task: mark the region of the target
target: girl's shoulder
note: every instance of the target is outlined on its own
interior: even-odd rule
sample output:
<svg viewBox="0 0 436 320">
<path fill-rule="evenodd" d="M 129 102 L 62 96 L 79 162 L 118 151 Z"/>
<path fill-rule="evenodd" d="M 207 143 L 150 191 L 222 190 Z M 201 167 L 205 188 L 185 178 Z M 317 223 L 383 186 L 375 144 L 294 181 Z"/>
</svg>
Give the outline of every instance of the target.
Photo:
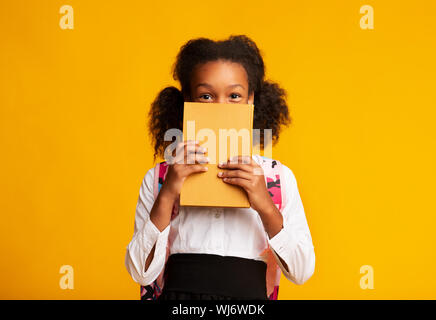
<svg viewBox="0 0 436 320">
<path fill-rule="evenodd" d="M 153 168 L 148 169 L 145 174 L 142 181 L 141 186 L 141 190 L 144 191 L 153 192 L 154 182 L 154 175 L 155 167 L 151 167 Z"/>
<path fill-rule="evenodd" d="M 151 168 L 149 168 L 145 174 L 144 179 L 144 181 L 154 181 L 155 175 L 157 173 L 157 169 L 159 169 L 161 171 L 167 167 L 167 165 L 165 161 L 158 161 L 160 162 L 156 162 Z"/>
<path fill-rule="evenodd" d="M 291 181 L 292 183 L 296 183 L 296 178 L 292 170 L 286 165 L 282 162 L 280 160 L 258 155 L 253 155 L 252 157 L 256 162 L 257 164 L 261 165 L 265 172 L 265 174 L 276 174 L 283 175 L 283 179 L 287 181 Z"/>
<path fill-rule="evenodd" d="M 155 166 L 154 166 L 150 168 L 149 168 L 146 173 L 144 177 L 144 180 L 148 180 L 152 181 L 154 178 Z"/>
<path fill-rule="evenodd" d="M 274 169 L 276 165 L 280 165 L 282 163 L 278 160 L 274 159 L 259 155 L 255 154 L 256 155 L 252 155 L 252 159 L 258 164 L 262 166 L 270 166 Z"/>
<path fill-rule="evenodd" d="M 155 165 L 149 169 L 148 170 L 145 175 L 143 181 L 143 186 L 147 188 L 148 191 L 153 193 L 155 197 L 159 191 L 165 177 L 168 165 L 165 161 L 162 161 L 155 163 Z"/>
</svg>

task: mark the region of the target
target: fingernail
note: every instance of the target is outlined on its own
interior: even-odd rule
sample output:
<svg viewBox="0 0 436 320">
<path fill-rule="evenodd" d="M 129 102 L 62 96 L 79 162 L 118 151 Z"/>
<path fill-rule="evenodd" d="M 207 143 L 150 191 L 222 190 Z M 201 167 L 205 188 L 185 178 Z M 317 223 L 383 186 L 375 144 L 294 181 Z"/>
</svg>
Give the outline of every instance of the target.
<svg viewBox="0 0 436 320">
<path fill-rule="evenodd" d="M 223 172 L 219 172 L 218 175 L 220 178 L 223 174 Z"/>
</svg>

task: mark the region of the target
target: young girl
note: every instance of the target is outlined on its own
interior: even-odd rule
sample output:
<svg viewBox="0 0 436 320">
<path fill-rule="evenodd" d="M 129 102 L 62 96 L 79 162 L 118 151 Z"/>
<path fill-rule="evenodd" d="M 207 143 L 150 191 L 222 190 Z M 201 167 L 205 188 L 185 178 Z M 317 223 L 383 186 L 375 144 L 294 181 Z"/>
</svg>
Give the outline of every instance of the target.
<svg viewBox="0 0 436 320">
<path fill-rule="evenodd" d="M 167 175 L 155 200 L 153 195 L 154 173 L 153 167 L 146 173 L 141 186 L 136 210 L 134 234 L 126 253 L 126 267 L 133 280 L 143 286 L 151 285 L 164 269 L 165 285 L 157 300 L 206 299 L 268 299 L 266 284 L 266 263 L 261 254 L 268 245 L 274 250 L 276 262 L 287 279 L 296 284 L 303 284 L 313 275 L 315 264 L 314 248 L 294 174 L 288 167 L 282 165 L 281 185 L 286 192 L 287 202 L 281 211 L 275 205 L 268 191 L 263 174 L 259 174 L 261 156 L 254 155 L 246 161 L 229 161 L 219 167 L 227 169 L 221 177 L 223 182 L 239 186 L 246 191 L 251 207 L 245 208 L 179 207 L 178 215 L 172 219 L 173 207 L 178 204 L 180 191 L 185 178 L 192 174 L 200 174 L 206 171 L 204 164 L 208 161 L 204 149 L 198 143 L 185 141 L 178 145 L 185 161 L 168 165 Z M 263 147 L 263 129 L 272 129 L 272 143 L 278 140 L 280 129 L 291 122 L 283 90 L 275 83 L 264 80 L 264 62 L 256 44 L 246 36 L 232 36 L 223 42 L 202 38 L 188 41 L 181 49 L 175 62 L 173 76 L 180 82 L 181 90 L 174 87 L 168 87 L 162 90 L 153 103 L 150 112 L 150 129 L 154 142 L 154 157 L 164 155 L 164 151 L 169 142 L 163 141 L 166 130 L 176 128 L 182 130 L 184 101 L 221 103 L 244 104 L 254 104 L 254 128 L 261 129 L 261 139 L 257 142 Z M 166 248 L 169 244 L 169 256 L 166 262 Z M 188 162 L 191 157 L 195 162 Z"/>
</svg>

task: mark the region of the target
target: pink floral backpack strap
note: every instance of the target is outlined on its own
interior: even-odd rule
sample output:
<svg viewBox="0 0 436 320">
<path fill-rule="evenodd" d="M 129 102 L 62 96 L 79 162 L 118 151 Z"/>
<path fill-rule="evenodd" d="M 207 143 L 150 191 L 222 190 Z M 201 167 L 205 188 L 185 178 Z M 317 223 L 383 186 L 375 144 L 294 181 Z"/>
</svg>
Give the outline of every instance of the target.
<svg viewBox="0 0 436 320">
<path fill-rule="evenodd" d="M 147 286 L 141 286 L 140 290 L 141 294 L 141 300 L 155 300 L 159 297 L 162 292 L 165 281 L 164 274 L 165 266 L 155 281 L 151 284 Z M 168 168 L 168 164 L 164 160 L 164 162 L 157 163 L 154 169 L 154 176 L 153 191 L 154 199 L 156 199 L 165 180 Z M 177 216 L 178 212 L 178 204 L 177 202 L 173 208 L 171 219 L 173 219 Z M 166 251 L 165 264 L 168 258 L 169 254 L 170 243 L 167 243 Z"/>
<path fill-rule="evenodd" d="M 260 155 L 261 161 L 261 166 L 263 170 L 268 191 L 274 203 L 281 212 L 286 204 L 285 193 L 281 184 L 280 177 L 282 177 L 282 165 L 278 160 L 274 160 Z M 264 258 L 267 264 L 266 279 L 267 295 L 270 300 L 277 300 L 278 296 L 279 286 L 281 274 L 281 270 L 272 251 L 273 250 L 269 245 L 268 240 L 266 240 L 267 247 L 261 254 Z M 268 239 L 268 235 L 266 233 L 266 239 Z"/>
</svg>

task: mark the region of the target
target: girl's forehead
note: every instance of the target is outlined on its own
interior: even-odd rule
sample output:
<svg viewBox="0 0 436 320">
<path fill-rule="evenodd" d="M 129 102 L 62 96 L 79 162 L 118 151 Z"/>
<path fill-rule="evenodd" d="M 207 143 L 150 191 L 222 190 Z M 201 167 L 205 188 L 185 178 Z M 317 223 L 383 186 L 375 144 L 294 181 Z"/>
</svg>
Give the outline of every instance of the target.
<svg viewBox="0 0 436 320">
<path fill-rule="evenodd" d="M 247 75 L 244 67 L 239 63 L 228 61 L 218 60 L 204 63 L 194 68 L 191 79 L 192 84 L 196 83 L 209 82 L 222 82 L 243 83 L 247 84 Z"/>
</svg>

